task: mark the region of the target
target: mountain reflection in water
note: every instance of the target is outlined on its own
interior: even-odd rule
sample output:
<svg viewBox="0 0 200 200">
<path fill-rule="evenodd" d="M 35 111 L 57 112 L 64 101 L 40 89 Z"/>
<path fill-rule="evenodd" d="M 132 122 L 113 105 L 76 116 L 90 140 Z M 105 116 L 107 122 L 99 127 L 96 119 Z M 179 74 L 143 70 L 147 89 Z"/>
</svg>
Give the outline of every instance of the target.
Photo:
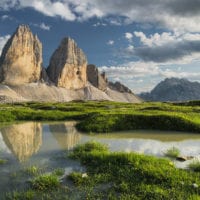
<svg viewBox="0 0 200 200">
<path fill-rule="evenodd" d="M 20 162 L 23 162 L 30 158 L 29 157 L 38 152 L 39 149 L 42 144 L 42 128 L 41 123 L 35 122 L 27 122 L 27 123 L 11 125 L 6 127 L 1 128 L 1 131 L 3 139 L 5 143 L 10 150 Z"/>
<path fill-rule="evenodd" d="M 67 122 L 50 122 L 46 123 L 34 122 L 29 122 L 5 126 L 0 129 L 0 156 L 11 159 L 15 156 L 19 161 L 25 164 L 30 163 L 45 163 L 51 161 L 51 157 L 56 154 L 62 155 L 62 151 L 65 154 L 75 146 L 80 143 L 84 143 L 93 140 L 107 145 L 111 151 L 137 152 L 157 156 L 163 156 L 163 154 L 168 149 L 174 147 L 178 148 L 182 156 L 191 156 L 200 157 L 200 134 L 159 131 L 142 130 L 132 131 L 125 131 L 116 133 L 100 134 L 96 134 L 92 135 L 82 134 L 77 131 L 75 126 L 76 122 L 69 121 Z"/>
<path fill-rule="evenodd" d="M 49 124 L 49 129 L 52 134 L 55 138 L 62 149 L 66 149 L 69 150 L 71 149 L 80 141 L 81 137 L 81 136 L 77 131 L 75 127 L 75 122 L 64 122 L 66 123 L 58 124 Z"/>
<path fill-rule="evenodd" d="M 2 136 L 3 141 L 1 143 L 8 148 L 7 152 L 11 152 L 16 157 L 19 162 L 26 162 L 32 156 L 38 152 L 44 144 L 42 144 L 48 142 L 48 138 L 53 138 L 53 143 L 50 144 L 54 150 L 55 143 L 58 143 L 59 149 L 64 150 L 69 150 L 73 148 L 80 140 L 81 136 L 76 130 L 75 126 L 75 122 L 69 122 L 51 123 L 47 124 L 49 132 L 48 136 L 44 136 L 44 124 L 37 122 L 27 122 L 25 123 L 17 124 L 6 126 L 0 129 L 0 132 Z M 5 152 L 5 146 L 4 149 Z"/>
</svg>

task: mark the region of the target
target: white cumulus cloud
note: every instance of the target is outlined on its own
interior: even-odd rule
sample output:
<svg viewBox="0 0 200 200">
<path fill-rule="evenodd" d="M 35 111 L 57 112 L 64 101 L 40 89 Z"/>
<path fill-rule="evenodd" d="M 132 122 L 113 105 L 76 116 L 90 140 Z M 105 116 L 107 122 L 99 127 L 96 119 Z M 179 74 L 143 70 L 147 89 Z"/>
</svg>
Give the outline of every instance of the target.
<svg viewBox="0 0 200 200">
<path fill-rule="evenodd" d="M 136 57 L 143 61 L 150 62 L 150 61 L 158 63 L 174 63 L 172 64 L 179 63 L 189 63 L 195 60 L 200 60 L 200 33 L 189 33 L 175 32 L 171 32 L 155 33 L 148 36 L 143 32 L 136 32 L 135 30 L 134 35 L 137 39 L 138 37 L 141 44 L 133 48 L 131 44 L 126 48 L 121 51 L 121 55 L 125 57 Z"/>
<path fill-rule="evenodd" d="M 121 65 L 111 66 L 105 66 L 99 67 L 100 71 L 105 71 L 109 80 L 122 82 L 135 92 L 138 93 L 151 90 L 157 83 L 166 78 L 176 77 L 179 78 L 186 78 L 190 80 L 200 80 L 200 72 L 198 72 L 198 68 L 194 71 L 186 71 L 186 69 L 183 69 L 179 67 L 175 68 L 171 68 L 171 65 L 162 66 L 156 63 L 152 62 L 147 62 L 137 61 L 135 62 L 128 62 Z"/>
<path fill-rule="evenodd" d="M 164 1 L 153 0 L 149 1 L 145 0 L 94 0 L 53 0 L 55 1 L 49 0 L 0 0 L 0 10 L 8 10 L 12 8 L 20 9 L 29 7 L 48 16 L 54 17 L 58 16 L 65 20 L 72 21 L 77 20 L 81 21 L 90 19 L 95 17 L 101 19 L 110 18 L 110 22 L 117 22 L 117 24 L 124 24 L 136 22 L 144 25 L 148 24 L 163 28 L 166 28 L 170 30 L 177 31 L 199 32 L 200 30 L 199 22 L 200 22 L 200 0 L 162 0 Z"/>
<path fill-rule="evenodd" d="M 46 31 L 49 31 L 51 28 L 52 27 L 48 25 L 43 22 L 39 24 L 32 23 L 31 25 L 32 25 Z"/>
<path fill-rule="evenodd" d="M 114 45 L 114 41 L 113 40 L 109 40 L 107 43 L 107 45 L 112 45 L 110 46 Z"/>
<path fill-rule="evenodd" d="M 130 43 L 132 41 L 133 35 L 132 33 L 128 32 L 125 33 L 125 37 Z"/>
</svg>

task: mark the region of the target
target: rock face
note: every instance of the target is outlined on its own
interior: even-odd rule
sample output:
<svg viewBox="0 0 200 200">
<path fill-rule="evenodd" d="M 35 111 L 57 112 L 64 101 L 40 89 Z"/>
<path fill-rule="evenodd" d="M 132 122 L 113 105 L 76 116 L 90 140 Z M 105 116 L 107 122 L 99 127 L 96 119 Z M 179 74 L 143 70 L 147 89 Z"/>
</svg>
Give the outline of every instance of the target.
<svg viewBox="0 0 200 200">
<path fill-rule="evenodd" d="M 170 78 L 168 78 L 158 84 L 150 93 L 141 93 L 140 96 L 143 99 L 149 101 L 180 101 L 199 100 L 200 98 L 200 83 L 198 82 L 191 82 L 186 79 Z"/>
<path fill-rule="evenodd" d="M 50 64 L 47 70 L 47 73 L 51 81 L 55 83 L 55 85 L 59 87 L 63 87 L 69 89 L 77 89 L 82 88 L 86 86 L 87 79 L 86 70 L 87 64 L 87 60 L 85 55 L 81 49 L 77 47 L 77 45 L 73 39 L 69 38 L 64 38 L 61 42 L 60 46 L 58 48 L 53 54 L 50 60 Z"/>
<path fill-rule="evenodd" d="M 123 93 L 132 93 L 132 91 L 127 87 L 121 83 L 117 81 L 118 82 L 114 82 L 116 83 L 109 82 L 108 87 L 113 90 Z"/>
<path fill-rule="evenodd" d="M 94 86 L 101 90 L 105 91 L 107 88 L 108 83 L 105 73 L 100 74 L 97 67 L 94 65 L 88 65 L 87 68 L 87 78 L 90 83 Z"/>
<path fill-rule="evenodd" d="M 41 78 L 40 78 L 42 83 L 43 82 L 50 84 L 48 83 L 52 82 L 50 81 L 48 76 L 47 73 L 46 69 L 43 67 L 42 66 L 41 74 Z"/>
<path fill-rule="evenodd" d="M 3 49 L 2 54 L 0 58 L 0 82 L 9 85 L 19 85 L 34 82 L 40 80 L 42 60 L 42 45 L 37 37 L 33 35 L 28 26 L 24 25 L 20 25 L 16 31 L 8 41 Z"/>
<path fill-rule="evenodd" d="M 37 37 L 33 35 L 28 26 L 21 24 L 13 35 L 8 41 L 3 49 L 0 59 L 0 103 L 23 102 L 31 101 L 48 102 L 66 102 L 76 100 L 95 100 L 99 101 L 104 100 L 108 101 L 131 102 L 138 103 L 142 100 L 136 96 L 126 87 L 120 83 L 108 83 L 105 73 L 100 73 L 95 65 L 87 65 L 87 58 L 83 52 L 71 38 L 64 38 L 58 48 L 53 54 L 50 60 L 50 63 L 47 70 L 42 66 L 42 46 Z"/>
</svg>

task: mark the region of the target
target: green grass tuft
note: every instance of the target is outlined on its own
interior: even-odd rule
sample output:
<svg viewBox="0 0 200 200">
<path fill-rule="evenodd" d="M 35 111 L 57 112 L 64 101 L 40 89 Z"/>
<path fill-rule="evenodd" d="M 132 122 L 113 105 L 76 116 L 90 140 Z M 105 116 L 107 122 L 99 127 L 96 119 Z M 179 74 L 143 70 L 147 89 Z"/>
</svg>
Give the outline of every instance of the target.
<svg viewBox="0 0 200 200">
<path fill-rule="evenodd" d="M 60 185 L 59 181 L 57 176 L 53 175 L 41 175 L 37 177 L 31 181 L 31 187 L 36 190 L 42 191 L 46 191 L 53 190 L 57 189 Z"/>
<path fill-rule="evenodd" d="M 36 166 L 31 166 L 27 168 L 23 170 L 23 171 L 29 175 L 34 176 L 38 175 L 39 174 L 41 170 Z"/>
<path fill-rule="evenodd" d="M 188 165 L 189 169 L 190 169 L 196 172 L 200 172 L 200 161 L 198 160 L 192 162 Z"/>
<path fill-rule="evenodd" d="M 164 153 L 165 156 L 170 158 L 175 159 L 179 156 L 180 156 L 180 150 L 178 148 L 174 147 L 173 147 L 169 149 Z"/>
<path fill-rule="evenodd" d="M 86 172 L 88 175 L 86 179 L 84 179 L 81 173 L 73 172 L 69 177 L 74 183 L 78 187 L 85 189 L 86 185 L 89 187 L 91 198 L 94 197 L 93 191 L 99 192 L 103 189 L 103 196 L 99 199 L 147 199 L 158 200 L 163 199 L 167 200 L 174 199 L 178 200 L 187 199 L 192 199 L 192 197 L 200 196 L 200 188 L 194 187 L 194 183 L 199 186 L 200 182 L 200 174 L 180 169 L 175 168 L 172 162 L 166 159 L 157 158 L 150 156 L 142 155 L 134 153 L 128 153 L 116 152 L 112 153 L 103 149 L 103 151 L 99 150 L 100 144 L 95 143 L 94 147 L 98 146 L 98 149 L 92 148 L 87 151 L 82 150 L 87 147 L 88 143 L 84 145 L 78 146 L 74 152 L 74 157 L 79 158 L 86 168 Z"/>
<path fill-rule="evenodd" d="M 76 159 L 80 159 L 81 156 L 91 152 L 106 152 L 108 151 L 108 147 L 105 145 L 103 145 L 99 143 L 92 141 L 90 141 L 85 144 L 81 144 L 77 146 L 73 149 L 73 152 L 68 156 L 71 158 Z"/>
<path fill-rule="evenodd" d="M 52 174 L 56 176 L 63 176 L 65 171 L 63 170 L 65 169 L 59 168 L 58 168 L 54 170 Z"/>
</svg>

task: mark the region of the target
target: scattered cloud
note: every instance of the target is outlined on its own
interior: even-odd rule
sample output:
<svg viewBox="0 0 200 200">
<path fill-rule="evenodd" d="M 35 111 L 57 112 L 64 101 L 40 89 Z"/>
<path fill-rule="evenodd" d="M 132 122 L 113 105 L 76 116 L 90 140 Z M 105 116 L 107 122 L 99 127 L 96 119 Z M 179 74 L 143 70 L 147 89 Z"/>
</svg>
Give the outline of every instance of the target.
<svg viewBox="0 0 200 200">
<path fill-rule="evenodd" d="M 156 33 L 152 35 L 148 36 L 142 32 L 134 32 L 134 36 L 139 39 L 141 44 L 133 47 L 132 43 L 126 48 L 121 50 L 123 56 L 127 58 L 127 57 L 131 58 L 135 57 L 141 60 L 146 62 L 165 63 L 188 63 L 194 60 L 200 60 L 200 33 L 190 33 L 170 32 Z M 126 34 L 126 38 L 131 40 L 133 39 L 132 34 Z"/>
<path fill-rule="evenodd" d="M 0 5 L 0 10 L 8 10 L 12 8 L 20 9 L 27 8 L 27 7 L 32 8 L 37 11 L 47 16 L 53 17 L 57 17 L 58 16 L 65 20 L 69 21 L 73 21 L 76 19 L 76 15 L 71 11 L 68 0 L 64 1 L 59 1 L 61 0 L 56 1 L 46 0 L 11 0 L 13 1 L 7 0 L 1 0 Z"/>
<path fill-rule="evenodd" d="M 98 22 L 92 25 L 95 27 L 103 26 L 107 26 L 107 24 L 106 23 Z"/>
<path fill-rule="evenodd" d="M 3 15 L 0 17 L 1 21 L 10 20 L 14 19 L 10 16 L 8 15 Z"/>
<path fill-rule="evenodd" d="M 114 41 L 113 40 L 109 40 L 107 43 L 107 45 L 111 45 L 110 46 L 114 45 Z"/>
<path fill-rule="evenodd" d="M 141 59 L 145 61 L 151 61 L 159 63 L 171 62 L 175 61 L 176 62 L 177 60 L 181 62 L 182 58 L 184 63 L 185 61 L 184 57 L 185 58 L 195 59 L 199 58 L 200 60 L 200 41 L 182 41 L 178 42 L 174 42 L 165 44 L 167 45 L 148 47 L 149 46 L 144 46 L 136 48 L 135 47 L 134 55 L 138 56 Z M 198 56 L 197 54 L 198 52 Z"/>
<path fill-rule="evenodd" d="M 4 36 L 0 36 L 0 55 L 1 55 L 3 47 L 4 47 L 7 41 L 10 37 L 10 35 L 6 35 Z"/>
<path fill-rule="evenodd" d="M 112 25 L 119 26 L 123 24 L 121 19 L 117 18 L 119 19 L 114 18 L 116 19 L 111 18 L 111 19 L 106 20 Z"/>
<path fill-rule="evenodd" d="M 179 38 L 179 34 L 177 33 L 174 34 L 170 32 L 166 32 L 160 33 L 162 34 L 156 33 L 154 34 L 149 37 L 146 36 L 145 33 L 141 32 L 134 32 L 134 35 L 139 38 L 140 38 L 140 40 L 143 45 L 150 46 L 150 47 L 153 46 L 162 46 L 163 44 L 167 44 L 167 43 L 179 40 L 179 41 L 183 38 Z"/>
<path fill-rule="evenodd" d="M 186 71 L 182 69 L 178 66 L 175 68 L 169 68 L 171 67 L 167 65 L 164 67 L 160 67 L 162 66 L 158 64 L 153 62 L 146 62 L 138 61 L 136 62 L 132 62 L 124 63 L 123 65 L 113 66 L 105 66 L 99 67 L 100 71 L 105 71 L 109 79 L 115 81 L 120 81 L 125 84 L 129 86 L 134 92 L 138 93 L 151 90 L 158 82 L 166 78 L 174 77 L 181 78 L 186 78 L 190 80 L 200 80 L 200 72 L 190 71 Z"/>
<path fill-rule="evenodd" d="M 143 77 L 147 75 L 158 75 L 159 73 L 159 68 L 155 63 L 135 62 L 130 62 L 119 66 L 109 66 L 111 67 L 106 66 L 102 66 L 100 69 L 100 70 L 105 71 L 110 78 L 118 77 L 122 78 L 132 78 Z"/>
<path fill-rule="evenodd" d="M 125 54 L 128 53 L 130 55 L 134 53 L 134 46 L 132 45 L 128 45 L 128 46 L 125 50 Z"/>
<path fill-rule="evenodd" d="M 49 31 L 51 27 L 50 26 L 45 24 L 46 23 L 41 23 L 39 26 L 41 29 Z"/>
<path fill-rule="evenodd" d="M 142 0 L 118 0 L 116 3 L 116 0 L 75 0 L 77 1 L 71 0 L 12 0 L 1 0 L 0 5 L 0 10 L 7 10 L 13 8 L 19 9 L 29 7 L 48 16 L 54 17 L 58 16 L 65 20 L 72 21 L 77 20 L 81 21 L 90 19 L 96 17 L 102 19 L 102 18 L 117 17 L 123 20 L 117 20 L 117 24 L 126 23 L 126 24 L 134 22 L 144 24 L 153 24 L 157 26 L 163 27 L 173 31 L 178 30 L 193 32 L 200 32 L 200 26 L 198 25 L 200 20 L 200 0 L 180 0 L 160 1 L 154 0 L 150 1 Z M 116 23 L 116 21 L 112 21 L 112 23 Z"/>
<path fill-rule="evenodd" d="M 132 41 L 133 35 L 132 33 L 128 32 L 125 33 L 125 37 L 130 43 Z"/>
<path fill-rule="evenodd" d="M 43 22 L 39 24 L 32 23 L 34 24 L 30 24 L 32 25 L 46 31 L 49 31 L 51 28 L 51 26 L 47 25 Z"/>
</svg>

